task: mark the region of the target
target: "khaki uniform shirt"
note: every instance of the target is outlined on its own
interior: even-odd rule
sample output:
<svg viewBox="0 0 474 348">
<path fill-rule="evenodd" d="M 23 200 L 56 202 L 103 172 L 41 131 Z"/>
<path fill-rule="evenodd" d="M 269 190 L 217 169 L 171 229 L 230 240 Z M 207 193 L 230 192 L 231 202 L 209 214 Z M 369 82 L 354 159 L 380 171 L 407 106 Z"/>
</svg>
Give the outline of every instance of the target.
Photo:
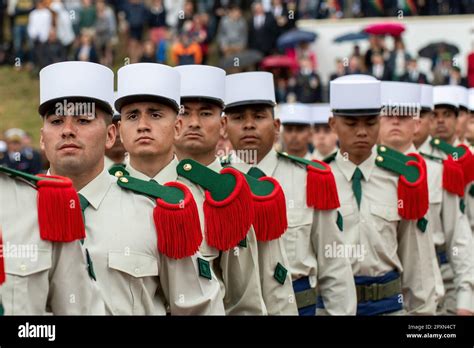
<svg viewBox="0 0 474 348">
<path fill-rule="evenodd" d="M 4 174 L 0 173 L 0 227 L 3 232 L 3 245 L 6 280 L 0 288 L 0 296 L 6 315 L 41 315 L 45 314 L 66 315 L 76 315 L 105 314 L 104 304 L 100 296 L 98 287 L 89 275 L 85 253 L 79 241 L 67 243 L 55 243 L 47 241 L 41 239 L 38 224 L 37 203 L 37 191 L 29 185 L 22 181 L 10 178 Z"/>
<path fill-rule="evenodd" d="M 327 248 L 343 244 L 342 233 L 337 226 L 337 210 L 322 211 L 307 207 L 306 202 L 306 185 L 307 171 L 305 167 L 285 158 L 279 157 L 275 151 L 271 150 L 256 166 L 268 176 L 271 176 L 278 180 L 285 194 L 287 208 L 288 228 L 280 239 L 274 242 L 282 242 L 287 257 L 292 280 L 308 276 L 312 287 L 318 286 L 326 311 L 330 314 L 356 314 L 356 295 L 354 281 L 349 262 L 346 258 L 336 257 L 332 258 L 325 255 Z M 243 172 L 248 172 L 252 166 L 245 163 L 230 164 Z"/>
<path fill-rule="evenodd" d="M 324 160 L 324 159 L 332 154 L 333 154 L 338 150 L 337 147 L 330 151 L 328 155 L 325 156 L 323 155 L 315 148 L 310 159 L 310 160 L 315 159 L 320 161 Z"/>
<path fill-rule="evenodd" d="M 415 220 L 404 220 L 399 216 L 397 204 L 398 200 L 397 190 L 399 175 L 376 166 L 376 147 L 374 147 L 371 156 L 358 166 L 364 176 L 361 182 L 362 190 L 362 197 L 359 210 L 352 188 L 352 177 L 357 166 L 338 152 L 331 166 L 336 179 L 341 205 L 340 211 L 343 216 L 345 229 L 343 235 L 346 244 L 355 248 L 360 247 L 364 253 L 360 258 L 351 258 L 352 269 L 355 276 L 381 276 L 393 270 L 398 271 L 401 275 L 403 299 L 405 308 L 409 313 L 428 314 L 434 314 L 436 310 L 436 301 L 434 265 L 432 240 L 429 235 L 420 231 Z"/>
<path fill-rule="evenodd" d="M 212 263 L 212 267 L 220 282 L 222 295 L 224 299 L 224 304 L 227 315 L 263 315 L 267 314 L 266 307 L 263 300 L 261 287 L 259 279 L 258 256 L 256 237 L 252 227 L 246 236 L 247 246 L 243 247 L 237 246 L 229 251 L 221 252 L 215 248 L 208 245 L 204 239 L 199 251 Z M 205 235 L 205 224 L 203 206 L 205 198 L 205 191 L 199 186 L 185 178 L 178 176 L 177 171 L 178 161 L 176 157 L 152 179 L 163 185 L 168 182 L 176 181 L 180 182 L 189 187 L 197 204 L 203 238 Z M 151 179 L 131 166 L 127 164 L 127 170 L 131 176 L 147 181 Z M 222 167 L 217 157 L 208 167 L 218 173 Z"/>
<path fill-rule="evenodd" d="M 169 258 L 158 251 L 157 238 L 153 217 L 154 201 L 146 196 L 139 195 L 118 186 L 116 177 L 111 176 L 106 169 L 79 192 L 89 201 L 90 205 L 85 211 L 86 235 L 84 246 L 88 248 L 93 259 L 98 283 L 105 301 L 107 313 L 115 315 L 164 315 L 168 304 L 171 314 L 185 315 L 192 314 L 225 314 L 217 280 L 213 274 L 211 280 L 199 276 L 198 259 L 203 257 L 199 254 L 178 260 Z"/>
</svg>

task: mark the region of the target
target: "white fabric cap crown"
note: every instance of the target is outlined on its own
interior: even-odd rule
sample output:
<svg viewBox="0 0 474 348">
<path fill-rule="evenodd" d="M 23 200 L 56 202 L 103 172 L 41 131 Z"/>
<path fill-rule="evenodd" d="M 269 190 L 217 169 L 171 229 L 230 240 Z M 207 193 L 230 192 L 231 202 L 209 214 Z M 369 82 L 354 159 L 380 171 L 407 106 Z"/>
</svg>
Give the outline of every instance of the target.
<svg viewBox="0 0 474 348">
<path fill-rule="evenodd" d="M 317 124 L 321 125 L 322 124 L 328 124 L 329 119 L 332 115 L 331 109 L 330 105 L 326 103 L 321 103 L 323 104 L 313 104 L 312 107 L 313 120 L 313 124 L 317 125 Z"/>
<path fill-rule="evenodd" d="M 227 108 L 243 105 L 256 104 L 266 104 L 271 106 L 275 106 L 275 95 L 273 78 L 273 74 L 266 72 L 247 72 L 228 75 L 226 77 L 226 94 L 225 103 Z"/>
<path fill-rule="evenodd" d="M 340 77 L 330 82 L 330 103 L 331 109 L 334 115 L 349 116 L 363 116 L 378 115 L 382 106 L 381 103 L 381 94 L 380 81 L 373 77 L 368 75 L 355 74 Z"/>
<path fill-rule="evenodd" d="M 401 116 L 419 116 L 420 109 L 421 87 L 420 85 L 415 83 L 405 82 L 381 81 L 381 99 L 383 107 L 382 110 L 382 115 Z"/>
<path fill-rule="evenodd" d="M 421 91 L 420 104 L 422 109 L 429 110 L 433 110 L 433 86 L 425 84 L 421 84 Z"/>
<path fill-rule="evenodd" d="M 180 93 L 181 99 L 188 98 L 201 98 L 215 101 L 223 106 L 225 98 L 225 80 L 226 74 L 224 70 L 216 67 L 203 65 L 184 65 L 173 68 L 180 72 L 181 80 L 181 91 Z"/>
<path fill-rule="evenodd" d="M 135 102 L 150 101 L 155 101 L 167 104 L 178 111 L 180 103 L 180 73 L 175 69 L 165 65 L 153 63 L 137 63 L 126 65 L 118 70 L 118 74 L 117 91 L 118 95 L 115 104 L 116 110 L 120 112 L 123 105 Z"/>
<path fill-rule="evenodd" d="M 281 121 L 282 124 L 301 124 L 312 125 L 312 109 L 310 105 L 301 103 L 290 103 L 288 104 L 282 104 L 278 105 L 277 116 Z"/>
<path fill-rule="evenodd" d="M 434 86 L 433 89 L 433 101 L 434 107 L 438 106 L 445 105 L 453 107 L 458 110 L 459 106 L 459 101 L 457 94 L 457 90 L 451 86 Z"/>
<path fill-rule="evenodd" d="M 53 108 L 58 103 L 68 103 L 77 100 L 87 99 L 95 103 L 106 111 L 112 114 L 114 75 L 112 70 L 105 66 L 96 63 L 73 61 L 52 64 L 42 69 L 39 74 L 40 80 L 40 100 L 39 113 L 43 116 Z"/>
</svg>

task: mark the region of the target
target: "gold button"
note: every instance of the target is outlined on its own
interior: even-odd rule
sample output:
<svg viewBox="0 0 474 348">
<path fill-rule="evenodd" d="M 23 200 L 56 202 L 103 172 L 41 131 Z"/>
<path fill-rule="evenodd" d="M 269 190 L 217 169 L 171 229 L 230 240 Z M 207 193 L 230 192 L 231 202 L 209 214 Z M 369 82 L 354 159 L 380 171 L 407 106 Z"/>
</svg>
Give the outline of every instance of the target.
<svg viewBox="0 0 474 348">
<path fill-rule="evenodd" d="M 122 176 L 119 180 L 124 183 L 128 183 L 129 180 L 127 178 L 123 177 Z"/>
<path fill-rule="evenodd" d="M 376 160 L 379 162 L 383 162 L 384 158 L 381 156 L 377 156 Z"/>
<path fill-rule="evenodd" d="M 288 153 L 286 152 L 282 152 L 283 155 L 288 156 Z"/>
<path fill-rule="evenodd" d="M 386 152 L 386 147 L 385 146 L 381 146 L 380 149 L 381 152 Z"/>
<path fill-rule="evenodd" d="M 184 163 L 183 169 L 186 171 L 190 171 L 192 169 L 192 165 L 188 163 L 186 163 L 185 165 Z"/>
<path fill-rule="evenodd" d="M 116 172 L 115 173 L 115 177 L 122 177 L 123 176 L 123 172 L 122 171 L 118 171 Z"/>
<path fill-rule="evenodd" d="M 434 142 L 437 146 L 438 145 L 440 144 L 440 140 L 439 139 L 435 139 Z"/>
</svg>

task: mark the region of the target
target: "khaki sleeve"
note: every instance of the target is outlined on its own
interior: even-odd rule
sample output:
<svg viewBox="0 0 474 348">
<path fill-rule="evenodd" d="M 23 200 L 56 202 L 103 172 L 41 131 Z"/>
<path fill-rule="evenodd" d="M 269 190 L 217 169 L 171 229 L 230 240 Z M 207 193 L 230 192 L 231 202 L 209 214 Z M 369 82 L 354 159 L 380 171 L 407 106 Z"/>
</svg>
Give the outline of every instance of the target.
<svg viewBox="0 0 474 348">
<path fill-rule="evenodd" d="M 198 251 L 195 255 L 181 259 L 173 259 L 169 258 L 164 255 L 160 255 L 159 276 L 162 289 L 165 297 L 170 307 L 170 311 L 172 315 L 223 315 L 225 314 L 219 282 L 212 271 L 209 263 Z M 201 262 L 201 270 L 202 276 L 200 273 L 199 262 Z M 206 278 L 208 275 L 211 279 Z"/>
<path fill-rule="evenodd" d="M 433 315 L 436 313 L 436 286 L 435 265 L 432 264 L 438 260 L 432 258 L 432 254 L 433 243 L 429 233 L 425 233 L 418 229 L 416 220 L 406 220 L 402 219 L 398 226 L 398 254 L 403 268 L 402 277 L 402 289 L 404 305 L 408 313 L 412 315 L 414 314 Z"/>
<path fill-rule="evenodd" d="M 336 223 L 337 219 L 337 210 L 331 210 L 329 211 L 314 211 L 313 224 L 311 234 L 312 243 L 317 257 L 318 269 L 318 282 L 319 292 L 323 299 L 325 308 L 328 314 L 335 315 L 355 315 L 357 308 L 357 298 L 353 274 L 349 260 L 345 257 L 327 257 L 326 249 L 339 245 L 343 245 L 342 234 Z"/>
<path fill-rule="evenodd" d="M 48 307 L 51 312 L 56 315 L 105 315 L 105 305 L 101 296 L 99 288 L 89 274 L 85 251 L 78 240 L 70 243 L 53 243 L 52 266 L 49 275 L 50 286 L 48 296 Z"/>
<path fill-rule="evenodd" d="M 466 206 L 466 210 L 465 210 L 467 217 L 468 218 L 471 231 L 473 234 L 473 239 L 474 237 L 474 196 L 471 195 L 470 192 L 471 187 L 474 187 L 474 182 L 467 186 L 466 192 L 464 197 Z"/>
<path fill-rule="evenodd" d="M 272 241 L 262 242 L 257 241 L 260 276 L 263 297 L 267 311 L 269 315 L 298 315 L 296 301 L 293 289 L 289 265 L 283 244 L 282 238 L 271 240 Z M 282 285 L 274 276 L 278 263 L 286 269 L 287 273 Z"/>
<path fill-rule="evenodd" d="M 459 197 L 443 190 L 443 204 L 442 208 L 443 228 L 445 232 L 446 242 L 446 250 L 449 262 L 453 270 L 454 276 L 454 283 L 456 290 L 456 297 L 457 309 L 464 309 L 473 310 L 471 302 L 472 296 L 474 289 L 474 270 L 473 261 L 474 259 L 472 245 L 472 233 L 466 215 L 461 212 L 460 208 L 460 201 Z"/>
<path fill-rule="evenodd" d="M 259 275 L 258 258 L 257 243 L 255 233 L 252 227 L 249 231 L 243 244 L 227 251 L 222 253 L 219 261 L 225 288 L 224 305 L 227 315 L 264 315 L 267 313 L 263 299 Z"/>
</svg>

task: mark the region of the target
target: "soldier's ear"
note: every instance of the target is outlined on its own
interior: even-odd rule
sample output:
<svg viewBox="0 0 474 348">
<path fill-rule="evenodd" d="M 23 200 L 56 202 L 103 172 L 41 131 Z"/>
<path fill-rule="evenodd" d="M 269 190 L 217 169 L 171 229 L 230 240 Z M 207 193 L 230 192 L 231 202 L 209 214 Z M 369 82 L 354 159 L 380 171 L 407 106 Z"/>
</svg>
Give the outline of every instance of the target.
<svg viewBox="0 0 474 348">
<path fill-rule="evenodd" d="M 115 142 L 117 134 L 117 129 L 115 125 L 116 124 L 111 123 L 111 124 L 107 126 L 107 136 L 106 140 L 105 149 L 109 150 L 110 149 L 112 148 Z"/>
<path fill-rule="evenodd" d="M 335 118 L 336 117 L 332 116 L 328 119 L 328 123 L 332 131 L 332 132 L 336 133 L 335 128 Z"/>
<path fill-rule="evenodd" d="M 227 139 L 228 137 L 227 127 L 228 123 L 228 119 L 226 115 L 224 114 L 221 118 L 221 126 L 222 124 L 221 131 L 221 135 L 225 138 Z"/>
<path fill-rule="evenodd" d="M 43 128 L 41 128 L 40 131 L 40 148 L 43 152 L 45 151 L 45 147 L 43 135 Z"/>
</svg>

